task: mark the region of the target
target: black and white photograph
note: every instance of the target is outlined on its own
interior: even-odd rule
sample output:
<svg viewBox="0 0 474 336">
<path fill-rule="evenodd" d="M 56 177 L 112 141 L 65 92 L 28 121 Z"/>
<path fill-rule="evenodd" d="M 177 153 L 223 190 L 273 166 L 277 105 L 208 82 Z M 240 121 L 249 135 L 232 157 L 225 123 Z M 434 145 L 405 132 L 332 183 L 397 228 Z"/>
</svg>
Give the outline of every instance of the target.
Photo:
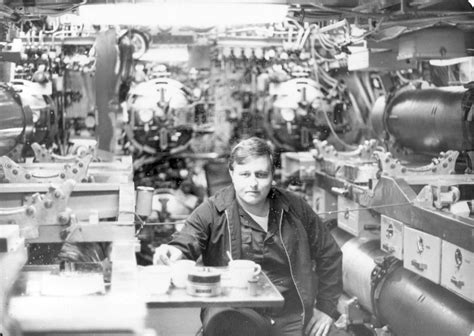
<svg viewBox="0 0 474 336">
<path fill-rule="evenodd" d="M 474 336 L 474 0 L 0 0 L 0 336 Z"/>
</svg>

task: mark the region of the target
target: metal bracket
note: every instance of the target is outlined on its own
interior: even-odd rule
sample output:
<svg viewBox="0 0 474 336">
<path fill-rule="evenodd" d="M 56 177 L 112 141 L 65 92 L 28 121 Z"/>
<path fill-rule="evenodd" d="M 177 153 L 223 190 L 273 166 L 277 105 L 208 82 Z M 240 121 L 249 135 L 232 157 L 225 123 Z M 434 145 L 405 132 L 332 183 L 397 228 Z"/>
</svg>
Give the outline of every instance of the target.
<svg viewBox="0 0 474 336">
<path fill-rule="evenodd" d="M 366 323 L 371 321 L 371 317 L 369 313 L 364 310 L 363 309 L 360 305 L 358 299 L 355 297 L 348 302 L 347 308 L 346 306 L 347 314 L 347 319 L 350 324 L 361 324 Z"/>
<path fill-rule="evenodd" d="M 462 280 L 457 280 L 455 276 L 452 276 L 450 280 L 450 282 L 454 284 L 457 288 L 461 289 L 465 284 Z"/>
<path fill-rule="evenodd" d="M 12 224 L 19 225 L 21 236 L 27 239 L 33 239 L 39 237 L 38 225 L 55 224 L 65 225 L 70 222 L 71 212 L 67 207 L 68 200 L 76 183 L 72 180 L 68 180 L 59 186 L 55 185 L 51 185 L 47 193 L 43 194 L 36 193 L 26 200 L 24 206 L 13 208 L 0 208 L 0 224 Z"/>
<path fill-rule="evenodd" d="M 65 163 L 61 170 L 49 171 L 45 169 L 31 170 L 22 167 L 6 156 L 0 157 L 0 167 L 3 172 L 3 183 L 51 183 L 62 182 L 71 179 L 77 182 L 88 182 L 87 173 L 89 165 L 92 160 L 92 156 L 89 155 L 82 158 L 76 158 L 74 163 Z"/>
<path fill-rule="evenodd" d="M 25 147 L 24 143 L 18 143 L 16 146 L 11 149 L 9 153 L 6 154 L 8 157 L 17 162 L 19 162 L 24 159 L 22 154 L 24 146 Z"/>
<path fill-rule="evenodd" d="M 399 160 L 395 159 L 390 152 L 385 152 L 377 151 L 374 153 L 379 162 L 380 167 L 382 171 L 382 175 L 389 176 L 425 175 L 429 174 L 430 175 L 454 174 L 455 170 L 455 165 L 459 152 L 450 150 L 446 152 L 441 152 L 438 158 L 433 159 L 431 164 L 414 168 L 407 167 L 401 164 Z"/>
<path fill-rule="evenodd" d="M 393 256 L 385 256 L 383 257 L 378 257 L 374 259 L 375 265 L 376 265 L 372 271 L 371 276 L 371 301 L 375 316 L 379 317 L 380 315 L 378 308 L 378 302 L 383 285 L 386 279 L 386 275 L 392 273 L 396 268 L 400 267 L 400 261 Z"/>
<path fill-rule="evenodd" d="M 313 140 L 315 148 L 311 152 L 316 161 L 316 167 L 330 175 L 338 177 L 357 183 L 367 183 L 370 179 L 375 178 L 378 168 L 373 156 L 377 148 L 377 141 L 373 139 L 367 140 L 356 149 L 352 151 L 338 151 L 326 141 Z"/>
<path fill-rule="evenodd" d="M 419 193 L 416 198 L 415 203 L 421 206 L 430 208 L 443 209 L 447 208 L 448 209 L 454 204 L 459 201 L 460 197 L 460 191 L 457 187 L 448 185 L 426 185 Z"/>
<path fill-rule="evenodd" d="M 84 148 L 81 150 L 77 150 L 78 154 L 76 155 L 70 155 L 66 156 L 58 155 L 53 153 L 44 146 L 37 143 L 30 144 L 34 152 L 35 156 L 35 161 L 45 163 L 53 162 L 64 163 L 75 163 L 78 159 L 82 159 L 88 156 L 91 156 L 91 160 L 96 157 L 95 148 L 92 147 Z"/>
<path fill-rule="evenodd" d="M 352 159 L 363 160 L 373 160 L 373 155 L 377 148 L 377 141 L 374 139 L 364 141 L 364 143 L 358 146 L 358 148 L 352 151 L 338 151 L 331 145 L 326 141 L 321 141 L 316 139 L 312 141 L 316 149 L 312 149 L 312 153 L 316 160 L 329 159 L 348 160 Z"/>
</svg>

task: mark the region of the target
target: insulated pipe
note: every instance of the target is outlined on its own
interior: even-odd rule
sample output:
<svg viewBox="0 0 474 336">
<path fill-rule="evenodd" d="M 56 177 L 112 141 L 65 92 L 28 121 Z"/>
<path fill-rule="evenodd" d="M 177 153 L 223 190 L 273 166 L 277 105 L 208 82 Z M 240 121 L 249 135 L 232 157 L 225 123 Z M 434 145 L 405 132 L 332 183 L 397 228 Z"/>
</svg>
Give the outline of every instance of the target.
<svg viewBox="0 0 474 336">
<path fill-rule="evenodd" d="M 337 228 L 332 231 L 333 236 L 343 252 L 343 269 L 344 291 L 350 295 L 358 298 L 359 303 L 377 317 L 383 324 L 387 324 L 397 336 L 418 336 L 422 335 L 439 336 L 450 335 L 469 336 L 473 329 L 474 321 L 471 304 L 440 286 L 433 283 L 403 268 L 399 263 L 388 269 L 381 280 L 372 285 L 372 275 L 377 266 L 374 260 L 389 256 L 378 248 L 379 240 L 366 240 L 354 237 Z"/>
<path fill-rule="evenodd" d="M 24 135 L 27 130 L 32 130 L 32 119 L 31 110 L 27 110 L 23 109 L 20 98 L 16 92 L 11 88 L 4 84 L 0 83 L 0 156 L 6 155 L 18 145 L 18 144 L 23 142 Z"/>
<path fill-rule="evenodd" d="M 377 99 L 371 111 L 371 120 L 374 131 L 381 138 L 385 138 L 389 135 L 400 145 L 419 153 L 432 154 L 438 155 L 440 151 L 455 150 L 474 150 L 474 117 L 472 107 L 474 96 L 474 90 L 461 87 L 447 87 L 439 88 L 401 91 L 388 101 L 382 96 Z"/>
</svg>

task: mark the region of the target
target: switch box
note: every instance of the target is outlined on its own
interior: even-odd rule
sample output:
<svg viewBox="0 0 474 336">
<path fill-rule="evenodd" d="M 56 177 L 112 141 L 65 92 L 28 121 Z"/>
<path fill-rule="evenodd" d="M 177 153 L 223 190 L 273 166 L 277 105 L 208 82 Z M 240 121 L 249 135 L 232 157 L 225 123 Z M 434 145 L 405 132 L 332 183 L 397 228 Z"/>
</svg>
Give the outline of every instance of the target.
<svg viewBox="0 0 474 336">
<path fill-rule="evenodd" d="M 414 272 L 438 284 L 440 283 L 441 263 L 441 240 L 440 238 L 410 227 L 406 226 L 404 228 L 404 236 L 403 240 L 404 246 L 403 250 L 404 250 L 403 264 L 405 268 Z"/>
<path fill-rule="evenodd" d="M 313 192 L 312 199 L 312 207 L 314 211 L 318 214 L 320 218 L 324 220 L 335 219 L 337 218 L 337 212 L 329 214 L 328 212 L 335 211 L 337 210 L 337 198 L 332 194 L 324 189 L 320 188 L 317 186 L 313 185 L 312 194 Z"/>
<path fill-rule="evenodd" d="M 338 227 L 351 234 L 357 236 L 361 236 L 368 232 L 380 229 L 380 217 L 376 214 L 372 214 L 369 210 L 364 208 L 357 203 L 347 198 L 338 195 L 338 213 L 337 217 Z"/>
<path fill-rule="evenodd" d="M 442 271 L 441 276 L 441 285 L 446 288 L 456 293 L 471 302 L 474 302 L 474 281 L 473 277 L 474 273 L 474 253 L 446 241 L 442 241 L 441 252 L 441 267 Z"/>
<path fill-rule="evenodd" d="M 388 71 L 408 69 L 416 67 L 416 63 L 409 60 L 403 60 L 397 59 L 398 55 L 397 51 L 387 50 L 378 51 L 364 48 L 362 48 L 349 55 L 347 60 L 348 64 L 348 71 Z"/>
<path fill-rule="evenodd" d="M 399 260 L 403 260 L 403 236 L 404 224 L 399 221 L 381 214 L 381 250 L 382 250 L 390 254 Z"/>
</svg>

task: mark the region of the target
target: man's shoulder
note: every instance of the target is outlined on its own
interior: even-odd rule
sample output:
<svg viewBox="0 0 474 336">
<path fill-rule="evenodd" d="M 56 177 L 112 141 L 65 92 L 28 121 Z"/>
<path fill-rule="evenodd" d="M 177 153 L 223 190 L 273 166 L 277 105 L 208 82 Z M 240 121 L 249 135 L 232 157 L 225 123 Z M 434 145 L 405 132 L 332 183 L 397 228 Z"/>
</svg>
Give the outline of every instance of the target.
<svg viewBox="0 0 474 336">
<path fill-rule="evenodd" d="M 303 198 L 301 195 L 292 191 L 288 190 L 278 187 L 274 187 L 272 191 L 274 198 L 280 203 L 283 208 L 288 210 L 297 214 L 301 214 L 309 205 Z"/>
<path fill-rule="evenodd" d="M 214 207 L 219 211 L 223 211 L 224 210 L 232 204 L 235 200 L 235 192 L 232 184 L 221 189 L 208 199 L 209 204 Z"/>
<path fill-rule="evenodd" d="M 279 198 L 290 205 L 297 203 L 303 203 L 305 202 L 301 195 L 289 190 L 279 187 L 274 187 L 273 189 L 273 193 L 275 194 L 277 198 Z"/>
<path fill-rule="evenodd" d="M 215 214 L 224 211 L 231 203 L 233 199 L 233 189 L 225 187 L 212 196 L 206 199 L 198 206 L 193 211 L 191 215 L 201 217 Z"/>
</svg>

